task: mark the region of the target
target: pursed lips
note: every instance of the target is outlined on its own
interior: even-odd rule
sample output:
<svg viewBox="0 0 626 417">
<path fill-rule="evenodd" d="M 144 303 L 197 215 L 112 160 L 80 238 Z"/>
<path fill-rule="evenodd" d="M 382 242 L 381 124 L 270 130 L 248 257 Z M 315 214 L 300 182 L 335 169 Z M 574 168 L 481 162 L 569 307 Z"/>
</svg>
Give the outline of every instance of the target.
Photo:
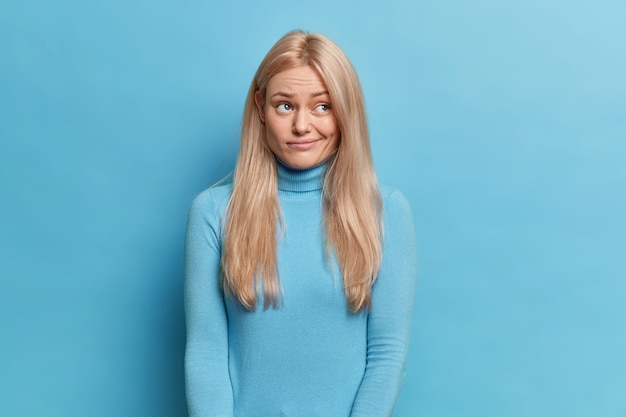
<svg viewBox="0 0 626 417">
<path fill-rule="evenodd" d="M 321 139 L 301 139 L 303 140 L 288 141 L 287 144 L 290 145 L 295 145 L 312 143 L 317 141 Z"/>
<path fill-rule="evenodd" d="M 317 142 L 321 140 L 321 139 L 304 139 L 286 142 L 287 146 L 292 149 L 298 151 L 307 151 L 311 150 L 316 147 Z"/>
</svg>

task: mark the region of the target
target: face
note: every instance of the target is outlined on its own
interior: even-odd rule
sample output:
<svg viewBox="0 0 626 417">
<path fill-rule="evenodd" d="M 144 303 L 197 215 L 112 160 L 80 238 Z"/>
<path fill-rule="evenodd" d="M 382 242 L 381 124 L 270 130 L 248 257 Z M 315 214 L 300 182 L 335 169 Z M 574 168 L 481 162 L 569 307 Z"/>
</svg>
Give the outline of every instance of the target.
<svg viewBox="0 0 626 417">
<path fill-rule="evenodd" d="M 275 74 L 268 82 L 265 101 L 257 91 L 255 98 L 258 111 L 265 128 L 269 148 L 281 161 L 293 168 L 304 169 L 312 167 L 326 160 L 337 148 L 340 138 L 340 132 L 335 118 L 327 89 L 318 74 L 310 66 L 301 66 Z"/>
</svg>

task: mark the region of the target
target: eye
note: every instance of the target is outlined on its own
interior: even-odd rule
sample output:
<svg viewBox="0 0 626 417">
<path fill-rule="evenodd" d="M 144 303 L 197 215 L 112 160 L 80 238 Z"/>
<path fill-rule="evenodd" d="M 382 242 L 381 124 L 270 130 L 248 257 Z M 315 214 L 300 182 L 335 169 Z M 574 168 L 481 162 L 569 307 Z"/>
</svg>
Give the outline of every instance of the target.
<svg viewBox="0 0 626 417">
<path fill-rule="evenodd" d="M 325 113 L 329 111 L 330 110 L 330 106 L 327 104 L 324 103 L 320 104 L 315 107 L 315 111 L 319 113 Z"/>
<path fill-rule="evenodd" d="M 293 106 L 292 106 L 288 103 L 284 103 L 284 102 L 276 105 L 276 108 L 279 113 L 287 113 L 293 110 Z"/>
</svg>

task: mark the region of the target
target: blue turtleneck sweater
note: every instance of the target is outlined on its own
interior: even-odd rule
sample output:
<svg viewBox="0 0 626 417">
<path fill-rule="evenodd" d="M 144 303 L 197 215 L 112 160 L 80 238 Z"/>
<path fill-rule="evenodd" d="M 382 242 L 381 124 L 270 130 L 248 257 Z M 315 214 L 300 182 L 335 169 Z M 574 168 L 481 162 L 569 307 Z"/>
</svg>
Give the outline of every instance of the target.
<svg viewBox="0 0 626 417">
<path fill-rule="evenodd" d="M 372 290 L 372 306 L 369 312 L 349 313 L 337 265 L 325 259 L 321 205 L 323 176 L 326 169 L 325 164 L 306 170 L 294 170 L 278 164 L 278 196 L 285 226 L 284 233 L 278 243 L 278 269 L 283 291 L 282 303 L 278 309 L 247 311 L 221 291 L 219 279 L 220 256 L 222 244 L 222 217 L 232 190 L 231 184 L 209 188 L 194 199 L 189 215 L 185 251 L 185 300 L 187 339 L 185 363 L 187 399 L 190 417 L 292 417 L 387 417 L 391 415 L 404 375 L 416 279 L 416 248 L 413 223 L 407 201 L 399 192 L 383 188 L 384 234 L 382 266 Z"/>
</svg>

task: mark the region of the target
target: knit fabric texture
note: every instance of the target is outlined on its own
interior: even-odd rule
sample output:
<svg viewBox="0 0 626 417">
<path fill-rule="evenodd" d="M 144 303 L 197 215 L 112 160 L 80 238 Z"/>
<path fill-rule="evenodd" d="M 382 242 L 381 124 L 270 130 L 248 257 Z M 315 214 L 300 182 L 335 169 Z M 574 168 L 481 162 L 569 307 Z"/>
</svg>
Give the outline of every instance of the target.
<svg viewBox="0 0 626 417">
<path fill-rule="evenodd" d="M 397 191 L 382 187 L 384 230 L 382 265 L 372 291 L 372 305 L 369 311 L 355 314 L 348 311 L 339 268 L 334 258 L 325 252 L 322 212 L 322 186 L 326 164 L 305 170 L 295 170 L 278 163 L 278 195 L 285 226 L 278 244 L 278 270 L 283 292 L 279 308 L 264 309 L 261 299 L 255 311 L 248 311 L 222 292 L 219 278 L 224 213 L 233 185 L 226 184 L 209 188 L 195 198 L 189 213 L 185 246 L 185 307 L 187 330 L 185 362 L 186 391 L 190 417 L 390 417 L 404 378 L 416 281 L 416 247 L 413 222 L 407 200 Z"/>
</svg>

